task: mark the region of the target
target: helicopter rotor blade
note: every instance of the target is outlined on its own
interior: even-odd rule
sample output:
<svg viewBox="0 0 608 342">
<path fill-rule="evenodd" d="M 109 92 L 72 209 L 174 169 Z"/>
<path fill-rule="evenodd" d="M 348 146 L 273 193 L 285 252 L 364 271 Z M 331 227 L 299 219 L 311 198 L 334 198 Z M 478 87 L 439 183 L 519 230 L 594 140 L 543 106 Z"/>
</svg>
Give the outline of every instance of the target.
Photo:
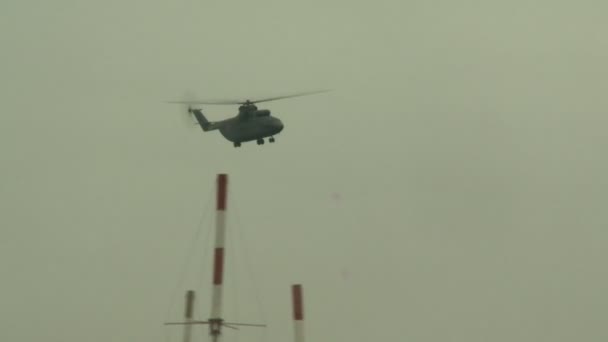
<svg viewBox="0 0 608 342">
<path fill-rule="evenodd" d="M 245 102 L 231 100 L 223 101 L 206 101 L 190 100 L 186 100 L 184 101 L 168 101 L 168 103 L 180 104 L 184 104 L 191 105 L 197 104 L 218 105 L 235 105 L 244 103 Z"/>
<path fill-rule="evenodd" d="M 192 100 L 192 99 L 180 101 L 169 101 L 169 103 L 187 104 L 191 105 L 196 104 L 219 105 L 236 105 L 251 104 L 263 102 L 267 102 L 276 100 L 289 98 L 302 96 L 314 94 L 331 91 L 327 89 L 328 90 L 320 90 L 314 91 L 304 92 L 273 97 L 254 100 L 197 100 Z"/>
<path fill-rule="evenodd" d="M 304 96 L 309 95 L 326 92 L 331 91 L 329 90 L 316 90 L 318 91 L 313 91 L 298 93 L 280 96 L 261 99 L 250 101 L 248 102 L 252 103 L 254 103 L 267 102 L 282 99 Z"/>
</svg>

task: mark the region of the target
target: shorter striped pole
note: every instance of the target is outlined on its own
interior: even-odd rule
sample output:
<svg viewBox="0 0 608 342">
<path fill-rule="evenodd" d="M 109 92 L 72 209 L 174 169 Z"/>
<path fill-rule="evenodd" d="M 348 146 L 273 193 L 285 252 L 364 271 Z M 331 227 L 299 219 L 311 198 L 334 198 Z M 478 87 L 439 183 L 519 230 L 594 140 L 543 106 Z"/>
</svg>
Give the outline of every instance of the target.
<svg viewBox="0 0 608 342">
<path fill-rule="evenodd" d="M 184 314 L 185 318 L 185 322 L 188 323 L 192 322 L 193 318 L 193 308 L 195 296 L 195 291 L 189 290 L 186 294 L 185 312 Z M 183 342 L 190 342 L 191 338 L 192 324 L 189 324 L 184 325 L 184 329 Z"/>
<path fill-rule="evenodd" d="M 303 302 L 302 287 L 300 284 L 292 285 L 292 304 L 293 310 L 294 328 L 295 342 L 304 342 L 304 327 L 303 325 L 304 321 Z"/>
</svg>

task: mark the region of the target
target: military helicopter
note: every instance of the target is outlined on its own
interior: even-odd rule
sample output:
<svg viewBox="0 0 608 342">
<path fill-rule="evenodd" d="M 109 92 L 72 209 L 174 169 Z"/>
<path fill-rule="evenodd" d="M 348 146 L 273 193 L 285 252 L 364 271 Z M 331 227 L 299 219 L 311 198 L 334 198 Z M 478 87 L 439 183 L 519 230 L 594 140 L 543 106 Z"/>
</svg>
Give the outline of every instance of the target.
<svg viewBox="0 0 608 342">
<path fill-rule="evenodd" d="M 284 126 L 282 122 L 279 118 L 272 116 L 270 110 L 266 109 L 260 109 L 254 104 L 265 102 L 294 97 L 309 95 L 328 91 L 330 90 L 321 90 L 267 98 L 241 101 L 237 100 L 215 101 L 198 101 L 194 100 L 176 101 L 168 101 L 171 103 L 188 104 L 187 113 L 193 116 L 201 127 L 204 132 L 219 130 L 223 137 L 233 143 L 235 147 L 240 147 L 242 143 L 256 140 L 258 145 L 263 145 L 266 137 L 271 144 L 275 142 L 275 136 L 283 130 Z M 219 105 L 240 105 L 238 108 L 239 112 L 236 116 L 224 120 L 212 122 L 205 117 L 201 109 L 191 107 L 196 104 Z"/>
</svg>

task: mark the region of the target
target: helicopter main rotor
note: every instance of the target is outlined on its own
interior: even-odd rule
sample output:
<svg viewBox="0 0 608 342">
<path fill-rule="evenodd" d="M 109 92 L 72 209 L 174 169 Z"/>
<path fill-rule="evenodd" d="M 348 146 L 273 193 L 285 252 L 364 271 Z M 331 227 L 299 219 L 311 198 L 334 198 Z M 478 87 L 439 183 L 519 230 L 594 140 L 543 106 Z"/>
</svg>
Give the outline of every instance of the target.
<svg viewBox="0 0 608 342">
<path fill-rule="evenodd" d="M 247 106 L 252 105 L 256 103 L 273 101 L 277 100 L 308 95 L 330 91 L 328 90 L 317 90 L 319 91 L 314 91 L 298 93 L 286 95 L 267 98 L 258 99 L 253 101 L 248 99 L 244 101 L 240 100 L 228 100 L 206 101 L 193 100 L 183 101 L 171 101 L 168 103 L 193 104 L 197 104 L 220 105 L 243 105 Z"/>
</svg>

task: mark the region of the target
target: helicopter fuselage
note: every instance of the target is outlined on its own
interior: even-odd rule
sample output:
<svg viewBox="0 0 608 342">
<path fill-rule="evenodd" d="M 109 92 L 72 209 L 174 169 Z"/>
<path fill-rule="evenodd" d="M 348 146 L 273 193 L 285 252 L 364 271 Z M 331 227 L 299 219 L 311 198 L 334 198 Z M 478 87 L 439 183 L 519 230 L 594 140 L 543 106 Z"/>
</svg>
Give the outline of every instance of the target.
<svg viewBox="0 0 608 342">
<path fill-rule="evenodd" d="M 259 110 L 255 106 L 242 107 L 238 115 L 232 118 L 220 121 L 210 122 L 204 115 L 200 109 L 194 109 L 190 108 L 189 111 L 196 118 L 204 132 L 208 131 L 219 130 L 226 140 L 230 140 L 237 148 L 241 143 L 255 140 L 260 144 L 264 144 L 264 138 L 270 137 L 269 142 L 274 142 L 274 136 L 282 131 L 284 126 L 280 119 L 271 116 L 270 111 L 265 109 Z"/>
<path fill-rule="evenodd" d="M 243 118 L 233 118 L 223 121 L 218 128 L 221 134 L 228 140 L 234 143 L 239 143 L 258 140 L 276 135 L 283 130 L 284 126 L 280 119 L 269 115 L 264 116 L 254 116 L 242 119 Z"/>
</svg>

